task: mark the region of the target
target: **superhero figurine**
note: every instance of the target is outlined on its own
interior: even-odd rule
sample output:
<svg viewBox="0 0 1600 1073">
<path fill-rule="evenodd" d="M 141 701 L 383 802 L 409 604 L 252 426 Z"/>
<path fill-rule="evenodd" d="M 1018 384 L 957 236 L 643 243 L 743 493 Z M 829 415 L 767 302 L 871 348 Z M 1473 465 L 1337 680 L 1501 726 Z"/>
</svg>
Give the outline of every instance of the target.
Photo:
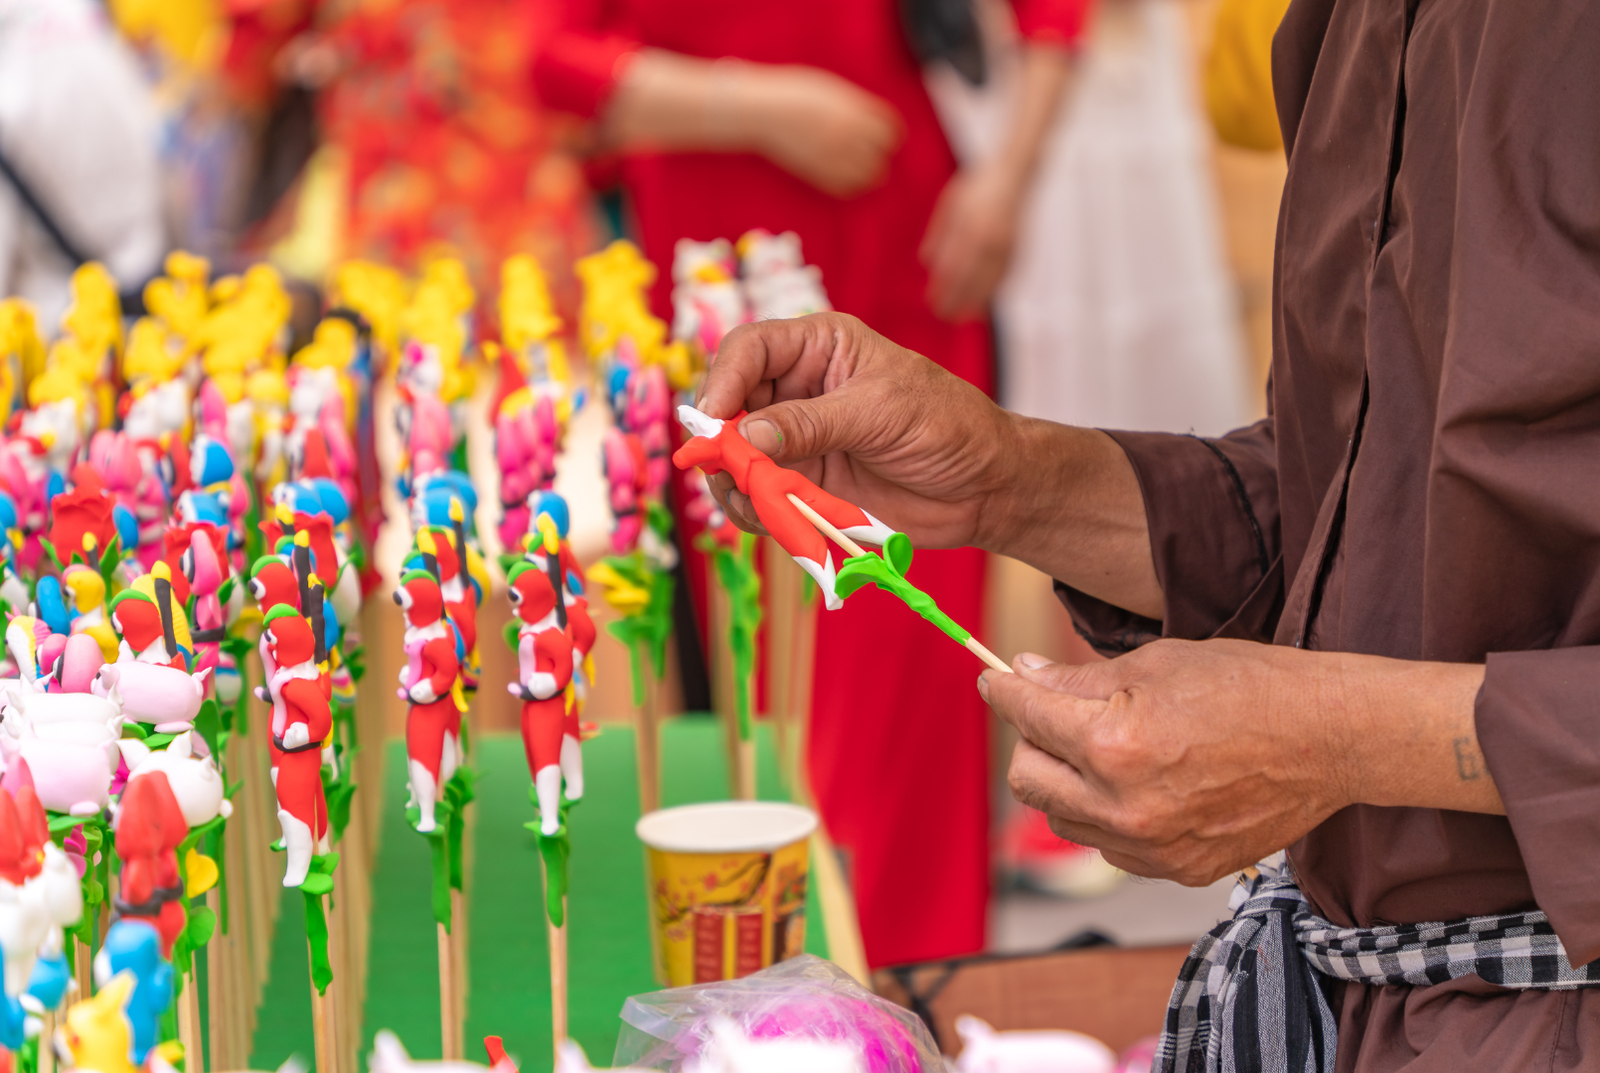
<svg viewBox="0 0 1600 1073">
<path fill-rule="evenodd" d="M 444 616 L 444 606 L 438 581 L 426 570 L 409 570 L 394 593 L 394 601 L 401 607 L 406 625 L 404 637 L 405 666 L 400 670 L 398 695 L 410 705 L 407 716 L 406 741 L 412 800 L 420 809 L 417 831 L 425 833 L 436 829 L 435 806 L 443 786 L 453 774 L 461 759 L 460 718 L 465 706 L 460 697 L 460 665 L 459 638 Z"/>
<path fill-rule="evenodd" d="M 567 689 L 573 678 L 574 647 L 560 620 L 556 592 L 545 572 L 531 562 L 523 561 L 513 566 L 508 576 L 508 598 L 520 622 L 517 638 L 519 681 L 507 685 L 508 691 L 522 700 L 521 729 L 528 764 L 538 799 L 543 835 L 554 835 L 560 827 L 560 801 L 564 784 L 569 801 L 581 799 L 583 790 L 581 752 L 577 709 L 568 703 Z"/>
<path fill-rule="evenodd" d="M 328 697 L 321 684 L 322 673 L 315 657 L 315 640 L 311 626 L 295 606 L 284 604 L 269 611 L 264 620 L 263 638 L 273 665 L 266 685 L 272 704 L 271 728 L 279 818 L 287 856 L 284 887 L 298 887 L 305 881 L 313 854 L 327 851 L 328 816 L 321 775 L 323 744 L 333 730 Z"/>
</svg>

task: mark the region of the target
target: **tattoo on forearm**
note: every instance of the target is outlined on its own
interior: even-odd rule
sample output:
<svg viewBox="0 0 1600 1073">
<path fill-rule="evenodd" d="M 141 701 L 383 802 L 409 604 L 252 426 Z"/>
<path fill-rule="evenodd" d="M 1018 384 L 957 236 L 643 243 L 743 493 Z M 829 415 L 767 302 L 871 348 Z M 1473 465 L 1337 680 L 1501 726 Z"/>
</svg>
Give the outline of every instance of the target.
<svg viewBox="0 0 1600 1073">
<path fill-rule="evenodd" d="M 1481 759 L 1479 751 L 1474 747 L 1473 739 L 1469 737 L 1458 737 L 1452 740 L 1458 773 L 1460 781 L 1475 781 L 1481 777 Z"/>
</svg>

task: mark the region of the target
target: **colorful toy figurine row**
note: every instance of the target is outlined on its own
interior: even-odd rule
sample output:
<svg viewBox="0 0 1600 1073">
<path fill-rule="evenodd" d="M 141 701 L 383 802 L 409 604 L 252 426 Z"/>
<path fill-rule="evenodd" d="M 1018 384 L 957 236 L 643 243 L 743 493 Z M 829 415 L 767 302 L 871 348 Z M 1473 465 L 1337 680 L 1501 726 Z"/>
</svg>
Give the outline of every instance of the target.
<svg viewBox="0 0 1600 1073">
<path fill-rule="evenodd" d="M 176 1061 L 181 1050 L 154 1046 L 174 1035 L 172 1005 L 219 921 L 197 898 L 222 878 L 217 856 L 232 808 L 227 760 L 231 739 L 248 732 L 250 699 L 269 705 L 271 779 L 285 860 L 283 884 L 318 900 L 330 889 L 336 843 L 355 789 L 353 704 L 360 663 L 356 625 L 364 592 L 377 582 L 365 552 L 376 532 L 371 418 L 371 351 L 363 317 L 350 310 L 332 312 L 292 357 L 283 351 L 290 302 L 272 269 L 263 266 L 212 282 L 206 262 L 179 252 L 144 292 L 149 315 L 125 328 L 111 278 L 96 264 L 78 270 L 60 336 L 46 349 L 25 303 L 0 302 L 0 524 L 0 609 L 6 613 L 4 665 L 0 667 L 0 786 L 16 797 L 24 891 L 51 875 L 57 850 L 72 870 L 71 891 L 12 901 L 48 906 L 68 945 L 93 946 L 94 975 L 105 989 L 91 1000 L 87 976 L 75 981 L 81 1002 L 68 1014 L 67 1049 L 100 1070 L 133 1068 L 155 1055 Z M 13 959 L 62 955 L 61 940 L 0 926 L 10 998 L 32 985 Z M 324 989 L 329 978 L 326 948 L 313 943 L 313 975 Z M 7 796 L 0 797 L 0 858 L 9 854 Z M 198 1022 L 192 1022 L 185 1059 L 197 1071 Z M 55 1011 L 65 992 L 64 988 L 37 997 L 39 1010 Z M 119 1049 L 113 998 L 133 1042 Z M 248 689 L 251 650 L 259 652 L 262 681 Z M 0 1046 L 21 1049 L 21 1036 L 4 1036 Z M 49 844 L 41 851 L 35 835 L 41 821 Z M 111 873 L 113 837 L 122 872 Z M 109 928 L 94 919 L 109 902 Z"/>
</svg>

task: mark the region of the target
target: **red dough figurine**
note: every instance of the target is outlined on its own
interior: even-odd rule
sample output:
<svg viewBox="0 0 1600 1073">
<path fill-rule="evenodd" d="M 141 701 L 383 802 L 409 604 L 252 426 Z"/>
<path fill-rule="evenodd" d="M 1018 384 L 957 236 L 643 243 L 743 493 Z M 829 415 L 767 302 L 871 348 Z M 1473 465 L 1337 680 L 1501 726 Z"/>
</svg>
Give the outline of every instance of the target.
<svg viewBox="0 0 1600 1073">
<path fill-rule="evenodd" d="M 678 407 L 679 420 L 693 437 L 673 455 L 673 462 L 682 470 L 696 465 L 709 474 L 728 472 L 741 492 L 749 497 L 765 529 L 821 587 L 829 610 L 843 606 L 835 590 L 836 571 L 825 539 L 787 497 L 792 493 L 847 536 L 859 542 L 881 546 L 894 531 L 863 510 L 824 491 L 798 473 L 781 467 L 749 444 L 737 430 L 744 412 L 726 421 L 711 418 L 689 405 Z"/>
<path fill-rule="evenodd" d="M 185 893 L 178 867 L 176 851 L 188 834 L 188 825 L 164 771 L 152 771 L 131 779 L 123 792 L 117 817 L 115 846 L 122 863 L 119 888 L 113 905 L 120 917 L 139 919 L 151 924 L 161 937 L 163 956 L 170 958 L 173 943 L 186 924 Z"/>
<path fill-rule="evenodd" d="M 410 703 L 405 733 L 412 798 L 421 812 L 416 830 L 425 833 L 435 830 L 435 806 L 442 786 L 451 778 L 460 760 L 460 709 L 456 695 L 460 666 L 457 650 L 457 635 L 445 620 L 439 583 L 427 571 L 409 570 L 402 578 L 393 598 L 401 608 L 405 619 L 404 650 L 408 662 L 400 671 L 398 696 Z"/>
<path fill-rule="evenodd" d="M 321 670 L 315 659 L 315 642 L 312 627 L 295 606 L 281 605 L 266 614 L 263 635 L 273 667 L 266 683 L 272 704 L 271 734 L 276 762 L 275 785 L 287 861 L 283 886 L 298 887 L 305 881 L 314 853 L 327 851 L 328 817 L 321 776 L 322 746 L 333 728 L 329 702 L 321 684 Z"/>
<path fill-rule="evenodd" d="M 508 577 L 508 598 L 520 622 L 517 647 L 520 680 L 507 684 L 508 691 L 522 700 L 521 728 L 530 774 L 534 780 L 540 810 L 542 834 L 555 835 L 560 827 L 560 801 L 564 783 L 569 801 L 580 800 L 583 790 L 579 721 L 576 705 L 569 706 L 566 693 L 574 672 L 574 648 L 568 633 L 559 624 L 555 591 L 545 573 L 533 563 L 525 561 L 514 566 Z"/>
</svg>

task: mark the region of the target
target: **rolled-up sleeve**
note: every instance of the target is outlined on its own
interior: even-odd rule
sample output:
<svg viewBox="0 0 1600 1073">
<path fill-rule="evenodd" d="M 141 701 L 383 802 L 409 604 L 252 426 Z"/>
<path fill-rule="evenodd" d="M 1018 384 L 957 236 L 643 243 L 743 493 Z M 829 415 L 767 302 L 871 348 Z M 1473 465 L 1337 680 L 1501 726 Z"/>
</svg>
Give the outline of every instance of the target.
<svg viewBox="0 0 1600 1073">
<path fill-rule="evenodd" d="M 1600 778 L 1600 743 L 1595 712 L 1600 696 L 1600 647 L 1583 647 L 1490 654 L 1474 715 L 1481 751 L 1502 799 L 1538 905 L 1548 915 L 1574 966 L 1600 958 Z"/>
<path fill-rule="evenodd" d="M 1019 33 L 1030 42 L 1074 46 L 1079 43 L 1094 5 L 1094 0 L 1012 0 Z"/>
<path fill-rule="evenodd" d="M 537 93 L 548 108 L 593 118 L 603 110 L 627 64 L 641 47 L 638 42 L 622 36 L 572 31 L 563 31 L 554 35 L 538 53 L 534 66 L 534 82 Z"/>
<path fill-rule="evenodd" d="M 1057 582 L 1056 589 L 1080 633 L 1103 654 L 1120 654 L 1161 636 L 1196 640 L 1222 636 L 1270 642 L 1282 609 L 1284 591 L 1275 454 L 1271 418 L 1218 439 L 1160 433 L 1108 432 L 1128 456 L 1138 479 L 1149 526 L 1154 567 L 1164 596 L 1165 616 L 1159 622 L 1113 606 Z"/>
<path fill-rule="evenodd" d="M 628 64 L 642 47 L 638 36 L 619 24 L 603 0 L 566 0 L 561 5 L 561 18 L 551 34 L 538 46 L 531 72 L 535 90 L 546 107 L 592 119 L 603 110 Z"/>
</svg>

